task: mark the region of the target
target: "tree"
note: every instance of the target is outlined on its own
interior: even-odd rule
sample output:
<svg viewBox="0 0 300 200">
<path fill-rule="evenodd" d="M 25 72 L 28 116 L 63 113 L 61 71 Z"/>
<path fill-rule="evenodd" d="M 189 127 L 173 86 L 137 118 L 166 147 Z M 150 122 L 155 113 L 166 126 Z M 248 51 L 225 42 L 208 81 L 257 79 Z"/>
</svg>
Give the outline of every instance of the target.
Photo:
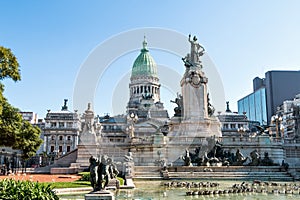
<svg viewBox="0 0 300 200">
<path fill-rule="evenodd" d="M 18 109 L 17 109 L 12 106 L 4 99 L 1 105 L 3 109 L 2 113 L 0 115 L 0 146 L 8 146 L 12 147 L 17 141 L 17 137 L 20 133 L 20 129 L 22 125 L 22 116 L 18 113 Z"/>
<path fill-rule="evenodd" d="M 17 81 L 21 80 L 21 77 L 19 68 L 19 64 L 16 57 L 15 56 L 10 49 L 0 46 L 0 80 L 2 80 L 8 78 L 12 79 L 13 81 Z M 3 95 L 4 87 L 4 86 L 1 82 L 0 84 L 0 115 L 2 112 L 2 104 L 5 103 L 6 100 Z"/>
<path fill-rule="evenodd" d="M 21 80 L 20 72 L 19 68 L 19 64 L 16 57 L 15 56 L 11 51 L 10 49 L 0 46 L 0 80 L 2 80 L 6 78 L 10 78 L 15 81 Z"/>
<path fill-rule="evenodd" d="M 42 142 L 42 141 L 39 136 L 40 136 L 41 130 L 36 126 L 31 125 L 28 121 L 23 120 L 23 123 L 18 135 L 17 134 L 17 139 L 15 144 L 14 144 L 13 148 L 17 149 L 22 150 L 22 157 L 25 161 L 26 160 L 31 157 L 34 156 L 37 150 L 40 146 Z"/>
<path fill-rule="evenodd" d="M 26 160 L 27 159 L 34 155 L 37 150 L 43 141 L 39 138 L 41 131 L 37 126 L 32 125 L 27 121 L 23 120 L 21 114 L 17 113 L 20 111 L 18 109 L 12 106 L 6 101 L 2 104 L 3 110 L 0 116 L 0 146 L 9 146 L 15 149 L 22 150 L 22 158 Z"/>
<path fill-rule="evenodd" d="M 39 147 L 42 142 L 39 136 L 42 131 L 37 127 L 32 125 L 28 122 L 22 119 L 22 116 L 18 112 L 20 110 L 12 106 L 3 95 L 4 85 L 0 82 L 0 146 L 7 146 L 15 148 L 23 151 L 22 158 L 27 159 L 34 155 L 36 151 Z M 0 80 L 4 79 L 9 78 L 15 81 L 21 80 L 19 65 L 17 59 L 11 51 L 10 49 L 0 46 Z"/>
</svg>

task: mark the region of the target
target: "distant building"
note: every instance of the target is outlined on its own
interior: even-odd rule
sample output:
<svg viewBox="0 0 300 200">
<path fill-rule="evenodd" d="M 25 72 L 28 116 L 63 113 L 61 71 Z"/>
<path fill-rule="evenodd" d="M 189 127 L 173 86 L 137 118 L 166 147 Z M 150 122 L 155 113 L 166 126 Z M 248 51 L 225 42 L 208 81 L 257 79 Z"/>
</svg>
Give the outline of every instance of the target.
<svg viewBox="0 0 300 200">
<path fill-rule="evenodd" d="M 26 112 L 23 111 L 19 112 L 22 116 L 23 119 L 31 123 L 32 124 L 37 124 L 38 122 L 38 118 L 37 113 L 31 112 Z"/>
<path fill-rule="evenodd" d="M 49 110 L 46 115 L 45 122 L 45 127 L 43 128 L 44 140 L 44 152 L 54 154 L 62 155 L 73 150 L 77 148 L 78 143 L 78 139 L 81 125 L 79 116 L 76 112 L 72 112 L 68 110 L 67 103 L 67 99 L 62 107 L 61 111 L 53 112 Z"/>
<path fill-rule="evenodd" d="M 229 102 L 226 102 L 227 106 L 227 110 L 223 113 L 219 112 L 217 116 L 219 120 L 221 123 L 221 128 L 223 140 L 225 139 L 223 138 L 229 138 L 230 140 L 236 137 L 250 136 L 250 134 L 255 133 L 257 132 L 257 128 L 256 126 L 260 124 L 259 122 L 255 121 L 249 121 L 245 113 L 241 114 L 240 114 L 236 112 L 232 112 L 229 107 Z"/>
<path fill-rule="evenodd" d="M 238 101 L 238 111 L 241 115 L 244 111 L 249 119 L 249 120 L 258 121 L 262 124 L 269 124 L 271 121 L 271 117 L 277 112 L 277 107 L 281 105 L 283 101 L 289 99 L 293 99 L 296 94 L 300 93 L 300 88 L 298 84 L 297 84 L 300 80 L 300 71 L 269 71 L 265 73 L 265 78 L 260 78 L 256 77 L 253 81 L 253 93 L 249 94 Z"/>
<path fill-rule="evenodd" d="M 283 101 L 282 105 L 278 107 L 276 112 L 271 118 L 271 124 L 269 129 L 270 131 L 270 135 L 278 140 L 283 140 L 284 142 L 285 158 L 288 163 L 293 163 L 293 165 L 299 165 L 300 163 L 299 159 L 300 151 L 300 94 L 297 94 L 294 99 L 290 100 Z"/>
<path fill-rule="evenodd" d="M 252 93 L 243 98 L 238 101 L 238 113 L 241 114 L 245 113 L 248 119 L 250 120 L 257 121 L 261 124 L 267 124 L 267 117 L 266 102 L 265 87 L 264 89 L 263 87 L 258 89 Z"/>
<path fill-rule="evenodd" d="M 223 137 L 237 135 L 242 135 L 249 131 L 249 122 L 246 115 L 232 112 L 229 108 L 229 102 L 226 102 L 227 106 L 225 113 L 219 113 L 219 115 L 217 115 L 218 118 L 221 123 L 222 128 L 221 126 L 222 135 Z"/>
<path fill-rule="evenodd" d="M 273 124 L 273 128 L 274 136 L 277 131 L 277 135 L 281 136 L 279 137 L 284 137 L 287 141 L 290 140 L 294 143 L 300 143 L 300 94 L 297 94 L 293 100 L 288 100 L 284 101 L 282 105 L 277 109 L 276 114 L 271 117 L 271 124 Z"/>
</svg>

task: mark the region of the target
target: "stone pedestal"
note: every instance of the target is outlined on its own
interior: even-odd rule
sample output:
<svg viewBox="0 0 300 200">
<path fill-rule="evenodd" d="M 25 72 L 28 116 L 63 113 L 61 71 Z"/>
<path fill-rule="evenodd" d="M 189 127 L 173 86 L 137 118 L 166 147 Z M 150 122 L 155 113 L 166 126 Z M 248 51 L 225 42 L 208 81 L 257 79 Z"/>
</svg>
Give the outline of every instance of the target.
<svg viewBox="0 0 300 200">
<path fill-rule="evenodd" d="M 97 156 L 98 154 L 97 149 L 97 145 L 85 145 L 79 144 L 78 147 L 78 152 L 77 157 L 76 164 L 80 166 L 80 168 L 87 168 L 89 165 L 89 158 L 92 156 Z"/>
<path fill-rule="evenodd" d="M 207 97 L 207 88 L 206 84 L 200 84 L 199 82 L 199 86 L 196 87 L 191 85 L 190 82 L 192 78 L 187 77 L 183 77 L 181 83 L 183 99 L 183 119 L 186 120 L 193 120 L 198 121 L 203 120 L 203 119 L 208 117 L 207 104 L 208 106 Z"/>
<path fill-rule="evenodd" d="M 85 200 L 115 200 L 114 194 L 112 192 L 105 190 L 100 190 L 102 191 L 91 192 L 87 194 L 85 194 Z"/>
</svg>

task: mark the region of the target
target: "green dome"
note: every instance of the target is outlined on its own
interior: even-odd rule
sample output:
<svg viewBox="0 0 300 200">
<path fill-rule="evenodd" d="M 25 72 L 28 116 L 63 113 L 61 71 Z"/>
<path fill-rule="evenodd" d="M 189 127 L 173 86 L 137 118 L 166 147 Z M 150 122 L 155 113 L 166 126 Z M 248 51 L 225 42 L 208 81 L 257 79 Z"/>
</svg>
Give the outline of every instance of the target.
<svg viewBox="0 0 300 200">
<path fill-rule="evenodd" d="M 141 52 L 134 62 L 132 69 L 131 79 L 132 78 L 142 76 L 147 76 L 158 77 L 157 72 L 157 66 L 154 60 L 150 54 L 148 49 L 147 48 L 147 43 L 145 39 L 143 42 L 143 47 L 141 50 Z"/>
</svg>

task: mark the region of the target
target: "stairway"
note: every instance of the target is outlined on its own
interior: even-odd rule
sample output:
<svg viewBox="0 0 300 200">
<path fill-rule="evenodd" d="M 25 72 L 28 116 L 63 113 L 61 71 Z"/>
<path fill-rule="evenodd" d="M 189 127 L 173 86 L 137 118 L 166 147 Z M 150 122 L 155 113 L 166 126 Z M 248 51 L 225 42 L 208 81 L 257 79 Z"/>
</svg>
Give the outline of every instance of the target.
<svg viewBox="0 0 300 200">
<path fill-rule="evenodd" d="M 285 181 L 285 182 L 289 181 L 293 181 L 293 178 L 286 172 L 169 172 L 169 178 L 172 179 L 204 179 L 204 180 L 208 179 L 233 180 L 253 180 L 272 181 Z"/>
<path fill-rule="evenodd" d="M 134 175 L 133 179 L 136 180 L 159 180 L 163 179 L 161 172 L 160 167 L 152 166 L 135 166 L 134 169 Z"/>
<path fill-rule="evenodd" d="M 167 172 L 161 171 L 161 168 L 157 167 L 141 166 L 134 166 L 134 179 L 137 180 L 143 179 L 150 180 L 175 179 L 189 179 L 218 180 L 251 180 L 274 181 L 285 181 L 283 182 L 293 181 L 293 178 L 288 172 L 282 171 L 277 167 L 250 167 L 246 166 L 230 167 L 213 167 L 209 168 L 205 167 L 185 167 L 181 166 L 177 167 L 169 167 Z"/>
</svg>

